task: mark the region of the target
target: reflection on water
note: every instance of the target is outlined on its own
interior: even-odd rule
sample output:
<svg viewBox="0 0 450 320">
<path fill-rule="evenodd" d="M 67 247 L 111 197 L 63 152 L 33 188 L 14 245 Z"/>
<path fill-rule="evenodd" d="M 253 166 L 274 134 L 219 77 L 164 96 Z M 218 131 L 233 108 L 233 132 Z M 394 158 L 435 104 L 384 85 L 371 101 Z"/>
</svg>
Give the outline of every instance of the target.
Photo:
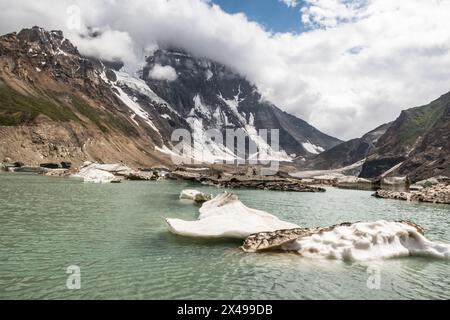
<svg viewBox="0 0 450 320">
<path fill-rule="evenodd" d="M 206 241 L 178 237 L 167 233 L 164 219 L 168 217 L 186 219 L 196 219 L 199 206 L 177 200 L 181 190 L 192 185 L 175 182 L 132 182 L 115 185 L 88 185 L 70 179 L 20 175 L 0 174 L 0 298 L 67 299 L 115 299 L 119 298 L 140 299 L 312 299 L 405 299 L 450 298 L 450 262 L 420 258 L 406 258 L 364 263 L 349 263 L 338 261 L 305 259 L 293 254 L 244 254 L 238 249 L 240 241 Z M 430 239 L 450 242 L 450 208 L 444 205 L 418 204 L 372 198 L 368 192 L 330 189 L 324 194 L 310 194 L 241 190 L 235 191 L 246 205 L 273 213 L 281 218 L 306 227 L 325 226 L 343 222 L 410 219 L 424 226 Z M 81 268 L 81 290 L 71 291 L 66 289 L 66 268 L 74 264 Z M 367 269 L 375 265 L 380 271 L 380 290 L 369 290 Z M 208 187 L 194 186 L 203 191 L 218 193 L 218 189 Z"/>
</svg>

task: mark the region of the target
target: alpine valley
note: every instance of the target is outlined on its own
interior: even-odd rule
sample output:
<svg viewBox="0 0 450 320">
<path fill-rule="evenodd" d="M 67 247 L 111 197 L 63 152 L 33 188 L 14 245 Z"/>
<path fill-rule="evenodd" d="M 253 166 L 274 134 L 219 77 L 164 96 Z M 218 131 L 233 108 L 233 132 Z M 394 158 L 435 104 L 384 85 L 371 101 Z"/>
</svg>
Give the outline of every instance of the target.
<svg viewBox="0 0 450 320">
<path fill-rule="evenodd" d="M 121 62 L 109 62 L 83 56 L 60 31 L 46 31 L 38 26 L 15 33 L 4 35 L 0 39 L 0 157 L 31 164 L 58 162 L 64 160 L 78 165 L 86 160 L 108 163 L 124 162 L 131 166 L 147 166 L 164 163 L 168 164 L 172 149 L 171 134 L 176 129 L 185 129 L 192 132 L 194 143 L 188 154 L 190 158 L 211 163 L 218 160 L 230 160 L 237 159 L 236 151 L 227 149 L 223 144 L 207 141 L 205 133 L 207 129 L 217 129 L 223 132 L 227 129 L 242 129 L 260 150 L 264 150 L 271 159 L 290 162 L 297 157 L 307 158 L 338 145 L 341 141 L 319 131 L 304 121 L 282 111 L 274 105 L 264 100 L 256 87 L 244 78 L 226 67 L 207 59 L 194 57 L 182 50 L 159 49 L 148 59 L 138 78 L 121 71 Z M 280 129 L 280 150 L 274 150 L 262 139 L 257 136 L 259 129 Z M 149 76 L 155 67 L 169 67 L 176 71 L 175 79 L 171 81 Z"/>
<path fill-rule="evenodd" d="M 195 57 L 182 49 L 160 48 L 147 58 L 143 68 L 134 76 L 124 72 L 121 61 L 104 61 L 81 55 L 77 48 L 59 31 L 47 31 L 38 27 L 0 36 L 0 158 L 35 165 L 65 161 L 78 165 L 86 161 L 105 163 L 124 163 L 133 167 L 142 167 L 162 164 L 169 165 L 174 145 L 170 137 L 177 128 L 191 131 L 194 143 L 188 147 L 188 158 L 211 164 L 223 160 L 236 160 L 243 156 L 221 144 L 207 138 L 206 130 L 217 129 L 224 134 L 227 129 L 242 130 L 248 135 L 249 140 L 273 160 L 295 166 L 297 171 L 341 172 L 374 180 L 388 176 L 406 176 L 413 182 L 450 173 L 450 92 L 427 105 L 406 110 L 394 121 L 372 130 L 361 138 L 344 142 L 321 132 L 306 122 L 283 111 L 263 98 L 256 86 L 226 66 L 202 57 Z M 280 150 L 275 150 L 257 134 L 260 129 L 279 129 Z M 172 72 L 171 79 L 158 77 L 155 71 L 161 68 Z M 248 159 L 257 154 L 245 154 Z"/>
</svg>

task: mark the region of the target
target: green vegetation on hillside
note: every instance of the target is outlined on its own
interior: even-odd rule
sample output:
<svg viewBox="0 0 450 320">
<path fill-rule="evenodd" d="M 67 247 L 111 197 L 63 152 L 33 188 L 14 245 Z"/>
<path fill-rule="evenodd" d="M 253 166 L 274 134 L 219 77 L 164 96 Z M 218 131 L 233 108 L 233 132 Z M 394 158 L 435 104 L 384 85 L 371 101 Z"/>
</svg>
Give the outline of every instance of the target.
<svg viewBox="0 0 450 320">
<path fill-rule="evenodd" d="M 20 125 L 34 120 L 38 115 L 42 114 L 55 121 L 68 121 L 77 119 L 76 115 L 68 108 L 57 104 L 53 101 L 45 97 L 27 96 L 21 94 L 6 86 L 0 86 L 0 125 L 11 126 Z"/>
<path fill-rule="evenodd" d="M 109 128 L 118 130 L 128 135 L 138 135 L 138 133 L 134 127 L 131 124 L 120 117 L 105 112 L 100 110 L 94 109 L 83 100 L 75 96 L 71 96 L 73 105 L 79 113 L 87 118 L 95 124 L 101 131 L 105 133 L 109 132 Z"/>
<path fill-rule="evenodd" d="M 101 122 L 100 114 L 84 101 L 79 98 L 75 96 L 71 96 L 72 104 L 80 114 L 84 116 L 94 123 L 101 131 L 105 133 L 108 132 L 108 128 L 104 126 Z"/>
<path fill-rule="evenodd" d="M 442 116 L 445 109 L 445 105 L 441 100 L 437 100 L 429 105 L 415 108 L 405 111 L 407 118 L 399 133 L 400 142 L 401 141 L 407 144 L 413 144 L 417 138 L 425 133 L 435 124 L 438 119 Z"/>
<path fill-rule="evenodd" d="M 21 94 L 5 85 L 0 85 L 0 126 L 18 126 L 33 122 L 38 115 L 44 115 L 54 121 L 64 122 L 71 121 L 76 121 L 80 122 L 80 120 L 70 107 L 63 104 L 59 104 L 57 96 L 51 95 L 52 99 L 45 96 L 28 96 Z M 107 133 L 111 129 L 120 131 L 128 135 L 138 135 L 138 133 L 132 125 L 124 119 L 91 107 L 87 102 L 75 95 L 70 95 L 71 100 L 74 110 L 95 124 L 102 132 Z"/>
</svg>

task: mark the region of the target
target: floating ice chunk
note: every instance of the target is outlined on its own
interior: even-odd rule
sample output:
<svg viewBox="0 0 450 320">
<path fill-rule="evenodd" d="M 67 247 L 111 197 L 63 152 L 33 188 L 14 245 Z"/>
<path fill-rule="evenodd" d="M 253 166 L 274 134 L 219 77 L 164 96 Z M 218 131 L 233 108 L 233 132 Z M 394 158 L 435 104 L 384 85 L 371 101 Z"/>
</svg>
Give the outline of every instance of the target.
<svg viewBox="0 0 450 320">
<path fill-rule="evenodd" d="M 446 259 L 450 258 L 450 244 L 430 241 L 424 235 L 421 227 L 409 222 L 390 222 L 382 220 L 377 222 L 346 224 L 339 225 L 327 228 L 283 230 L 272 233 L 261 233 L 250 236 L 245 242 L 242 248 L 247 252 L 253 252 L 274 249 L 280 249 L 285 251 L 296 252 L 304 257 L 332 259 L 348 261 L 365 261 L 412 256 L 423 256 Z"/>
<path fill-rule="evenodd" d="M 83 178 L 84 182 L 91 183 L 109 183 L 113 182 L 118 181 L 117 176 L 124 176 L 131 173 L 133 171 L 130 168 L 121 164 L 99 164 L 97 163 L 85 162 L 77 174 L 71 176 L 77 178 Z"/>
<path fill-rule="evenodd" d="M 79 178 L 83 179 L 85 183 L 109 183 L 113 182 L 116 178 L 113 174 L 107 171 L 100 170 L 95 168 L 96 167 L 88 167 L 81 169 L 78 173 L 72 176 L 72 177 Z"/>
<path fill-rule="evenodd" d="M 255 233 L 267 231 L 273 231 L 281 229 L 287 229 L 298 228 L 295 224 L 283 221 L 272 215 L 266 212 L 249 208 L 244 205 L 235 195 L 226 192 L 219 195 L 210 201 L 204 203 L 200 210 L 199 220 L 195 221 L 185 221 L 177 219 L 166 219 L 170 232 L 178 235 L 199 238 L 231 238 L 244 239 L 250 235 Z"/>
</svg>

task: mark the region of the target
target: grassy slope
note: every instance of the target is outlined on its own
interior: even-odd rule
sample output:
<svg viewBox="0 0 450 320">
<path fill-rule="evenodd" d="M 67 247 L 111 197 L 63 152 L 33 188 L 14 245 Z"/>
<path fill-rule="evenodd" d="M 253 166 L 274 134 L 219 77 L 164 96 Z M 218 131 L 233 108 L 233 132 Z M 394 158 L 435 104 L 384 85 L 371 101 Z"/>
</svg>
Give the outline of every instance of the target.
<svg viewBox="0 0 450 320">
<path fill-rule="evenodd" d="M 57 104 L 49 99 L 44 97 L 26 96 L 19 93 L 5 86 L 0 86 L 0 125 L 7 126 L 13 126 L 22 125 L 32 121 L 39 115 L 42 114 L 55 121 L 65 121 L 76 120 L 78 119 L 74 113 L 68 108 Z"/>
<path fill-rule="evenodd" d="M 33 122 L 38 115 L 44 115 L 50 119 L 57 122 L 62 122 L 75 121 L 82 122 L 76 114 L 82 115 L 93 123 L 104 133 L 108 133 L 110 129 L 118 131 L 130 136 L 136 136 L 139 134 L 132 125 L 124 119 L 120 117 L 104 111 L 95 109 L 83 100 L 75 95 L 70 96 L 73 108 L 77 113 L 67 106 L 58 102 L 58 98 L 51 99 L 44 96 L 25 96 L 6 86 L 0 86 L 0 126 L 18 126 Z"/>
<path fill-rule="evenodd" d="M 420 135 L 422 135 L 428 131 L 442 116 L 445 109 L 445 105 L 441 100 L 437 100 L 426 106 L 414 108 L 410 109 L 406 111 L 407 117 L 405 122 L 398 133 L 399 138 L 402 143 L 410 145 L 414 143 Z"/>
</svg>

